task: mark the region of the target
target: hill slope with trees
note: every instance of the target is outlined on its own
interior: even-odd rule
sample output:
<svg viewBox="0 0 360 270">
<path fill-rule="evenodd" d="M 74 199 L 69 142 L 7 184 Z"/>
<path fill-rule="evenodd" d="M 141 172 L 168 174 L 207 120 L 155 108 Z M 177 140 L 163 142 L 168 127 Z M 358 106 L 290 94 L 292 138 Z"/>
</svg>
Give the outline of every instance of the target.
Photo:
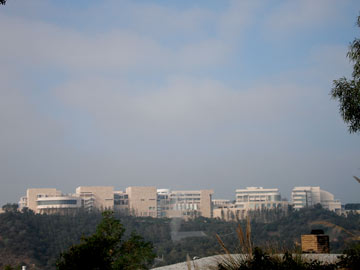
<svg viewBox="0 0 360 270">
<path fill-rule="evenodd" d="M 88 236 L 94 233 L 102 218 L 101 213 L 86 213 L 80 212 L 75 215 L 38 215 L 28 211 L 24 213 L 9 211 L 0 215 L 0 269 L 7 265 L 16 265 L 23 264 L 44 269 L 55 269 L 55 263 L 60 253 L 68 249 L 71 245 L 79 243 L 82 236 Z M 238 242 L 235 230 L 239 222 L 227 222 L 215 219 L 198 218 L 193 220 L 185 221 L 177 219 L 167 219 L 141 218 L 117 215 L 126 230 L 124 239 L 129 238 L 132 231 L 142 236 L 145 240 L 153 243 L 154 250 L 158 258 L 155 262 L 156 266 L 170 264 L 186 260 L 186 255 L 203 257 L 222 253 L 222 250 L 216 238 L 217 233 L 229 249 L 236 253 Z M 318 207 L 311 209 L 303 209 L 299 211 L 289 211 L 286 217 L 275 212 L 253 213 L 251 225 L 251 232 L 254 245 L 279 250 L 293 250 L 300 241 L 301 234 L 307 234 L 314 228 L 323 230 L 330 235 L 332 253 L 339 253 L 352 243 L 359 241 L 360 231 L 360 215 L 351 214 L 347 217 L 339 216 L 331 212 Z M 201 231 L 207 236 L 199 237 L 191 237 L 175 241 L 171 241 L 171 233 L 177 230 L 182 232 Z M 245 221 L 240 221 L 243 226 Z"/>
</svg>

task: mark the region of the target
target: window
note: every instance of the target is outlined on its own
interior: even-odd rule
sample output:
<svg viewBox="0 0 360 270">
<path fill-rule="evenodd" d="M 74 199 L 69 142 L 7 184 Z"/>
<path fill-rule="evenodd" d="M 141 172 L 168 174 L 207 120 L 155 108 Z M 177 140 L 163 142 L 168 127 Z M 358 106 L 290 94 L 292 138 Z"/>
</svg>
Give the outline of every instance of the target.
<svg viewBox="0 0 360 270">
<path fill-rule="evenodd" d="M 45 200 L 41 201 L 37 201 L 37 205 L 65 205 L 63 204 L 70 205 L 75 205 L 77 204 L 77 200 Z"/>
</svg>

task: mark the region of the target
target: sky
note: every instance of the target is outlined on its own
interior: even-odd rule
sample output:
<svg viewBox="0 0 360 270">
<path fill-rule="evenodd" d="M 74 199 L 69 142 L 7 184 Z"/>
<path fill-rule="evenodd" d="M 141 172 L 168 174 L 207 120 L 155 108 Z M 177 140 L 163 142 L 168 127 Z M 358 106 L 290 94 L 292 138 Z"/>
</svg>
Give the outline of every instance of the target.
<svg viewBox="0 0 360 270">
<path fill-rule="evenodd" d="M 290 199 L 291 189 L 295 186 L 318 186 L 332 193 L 343 203 L 360 202 L 360 185 L 351 176 L 360 176 L 360 134 L 350 134 L 338 111 L 338 103 L 329 96 L 333 80 L 351 75 L 352 66 L 346 57 L 349 43 L 360 34 L 360 30 L 355 23 L 360 10 L 360 1 L 321 0 L 285 1 L 216 1 L 86 0 L 8 0 L 7 4 L 0 8 L 0 205 L 18 201 L 28 188 L 54 187 L 66 193 L 75 192 L 75 188 L 82 185 L 109 185 L 120 191 L 129 186 L 151 186 L 174 189 L 214 189 L 214 198 L 235 199 L 235 190 L 249 186 L 261 186 L 265 188 L 279 188 L 283 197 Z"/>
</svg>

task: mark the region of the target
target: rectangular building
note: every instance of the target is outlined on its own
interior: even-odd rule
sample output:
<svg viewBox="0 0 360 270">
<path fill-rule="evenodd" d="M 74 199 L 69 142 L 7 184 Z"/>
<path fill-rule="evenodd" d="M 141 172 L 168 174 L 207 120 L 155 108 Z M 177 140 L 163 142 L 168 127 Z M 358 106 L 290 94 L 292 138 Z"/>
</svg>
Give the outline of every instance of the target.
<svg viewBox="0 0 360 270">
<path fill-rule="evenodd" d="M 277 188 L 268 188 L 268 189 L 261 187 L 247 187 L 244 189 L 236 189 L 236 199 L 235 203 L 229 203 L 220 200 L 215 202 L 213 213 L 214 213 L 214 217 L 219 218 L 226 220 L 238 220 L 245 219 L 247 216 L 249 211 L 258 211 L 267 210 L 278 209 L 286 211 L 288 206 L 288 201 L 282 200 L 280 192 Z"/>
<path fill-rule="evenodd" d="M 56 213 L 68 213 L 81 208 L 81 199 L 75 196 L 71 195 L 65 195 L 61 193 L 62 192 L 53 188 L 37 188 L 35 189 L 28 189 L 26 197 L 21 197 L 19 204 L 19 209 L 27 208 L 37 213 L 43 214 L 45 213 L 49 214 Z"/>
<path fill-rule="evenodd" d="M 301 235 L 301 244 L 302 252 L 305 253 L 330 253 L 329 237 L 328 235 L 320 234 L 309 234 L 307 235 Z"/>
<path fill-rule="evenodd" d="M 138 216 L 142 216 L 157 217 L 157 192 L 156 187 L 133 187 L 135 186 L 126 188 L 126 193 L 128 196 L 128 200 L 130 215 Z"/>
<path fill-rule="evenodd" d="M 123 191 L 114 191 L 114 210 L 122 212 L 124 214 L 129 214 L 129 198 L 127 193 Z"/>
<path fill-rule="evenodd" d="M 253 210 L 258 210 L 273 209 L 287 207 L 287 201 L 282 200 L 280 192 L 277 188 L 271 188 L 265 189 L 262 187 L 248 187 L 245 189 L 236 189 L 236 208 L 242 209 Z"/>
<path fill-rule="evenodd" d="M 87 210 L 97 209 L 102 210 L 108 210 L 106 209 L 112 210 L 114 207 L 114 187 L 110 186 L 81 186 L 77 188 L 76 189 L 76 196 L 82 198 L 83 202 L 83 207 Z"/>
<path fill-rule="evenodd" d="M 294 209 L 300 209 L 304 207 L 310 207 L 320 203 L 320 187 L 316 187 L 306 186 L 304 187 L 295 187 L 293 188 L 291 198 L 292 196 L 292 202 Z"/>
<path fill-rule="evenodd" d="M 21 197 L 19 204 L 20 208 L 28 207 L 37 213 L 53 213 L 60 212 L 61 209 L 83 209 L 87 211 L 98 210 L 102 211 L 108 209 L 122 212 L 125 214 L 144 217 L 171 217 L 192 218 L 201 216 L 209 218 L 213 217 L 212 206 L 212 198 L 213 190 L 180 190 L 171 191 L 168 189 L 157 190 L 154 186 L 149 187 L 139 186 L 126 187 L 126 191 L 114 191 L 114 187 L 110 186 L 81 186 L 76 189 L 75 194 L 69 195 L 64 195 L 59 191 L 55 189 L 28 189 L 27 196 Z"/>
<path fill-rule="evenodd" d="M 158 217 L 173 217 L 192 218 L 200 216 L 211 218 L 212 216 L 212 198 L 213 190 L 177 190 L 171 191 L 168 189 L 159 189 L 158 192 Z"/>
<path fill-rule="evenodd" d="M 35 212 L 35 213 L 39 213 L 40 212 L 37 207 L 37 199 L 43 197 L 55 196 L 59 196 L 61 195 L 61 191 L 59 191 L 54 188 L 30 188 L 32 189 L 27 189 L 26 196 L 26 207 L 31 210 Z M 25 201 L 25 199 L 22 200 Z"/>
</svg>

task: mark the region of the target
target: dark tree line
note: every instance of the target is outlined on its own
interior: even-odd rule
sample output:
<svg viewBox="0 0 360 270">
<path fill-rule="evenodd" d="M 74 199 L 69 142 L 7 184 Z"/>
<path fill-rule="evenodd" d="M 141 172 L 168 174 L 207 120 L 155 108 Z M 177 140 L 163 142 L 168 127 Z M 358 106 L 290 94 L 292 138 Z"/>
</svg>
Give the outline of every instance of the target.
<svg viewBox="0 0 360 270">
<path fill-rule="evenodd" d="M 57 270 L 80 270 L 84 269 L 91 270 L 133 270 L 146 269 L 150 266 L 155 256 L 151 242 L 144 241 L 142 237 L 133 232 L 127 240 L 123 239 L 125 229 L 118 219 L 115 218 L 112 212 L 108 211 L 103 213 L 103 219 L 97 226 L 95 233 L 87 237 L 83 236 L 80 243 L 76 245 L 72 245 L 69 249 L 61 253 L 56 263 Z"/>
<path fill-rule="evenodd" d="M 9 211 L 0 215 L 0 269 L 9 264 L 15 266 L 21 263 L 28 265 L 29 270 L 33 264 L 38 267 L 46 270 L 55 269 L 56 261 L 61 253 L 68 250 L 72 245 L 81 244 L 80 239 L 84 237 L 89 237 L 96 232 L 96 227 L 102 220 L 102 213 L 88 213 L 80 212 L 75 215 L 39 215 L 27 210 L 23 213 Z M 185 261 L 187 253 L 191 257 L 197 256 L 203 257 L 222 253 L 222 249 L 219 245 L 215 235 L 219 235 L 229 249 L 235 252 L 238 245 L 235 229 L 239 223 L 244 225 L 242 221 L 227 222 L 216 219 L 198 218 L 187 221 L 181 221 L 179 225 L 179 231 L 203 231 L 206 236 L 202 237 L 191 237 L 172 242 L 171 235 L 173 219 L 138 218 L 129 216 L 122 216 L 118 213 L 114 216 L 119 219 L 125 230 L 122 239 L 129 240 L 133 231 L 143 237 L 145 242 L 151 242 L 157 257 L 154 266 L 160 266 Z M 269 247 L 279 250 L 285 249 L 294 250 L 300 242 L 300 235 L 309 233 L 313 229 L 322 229 L 330 236 L 331 252 L 340 253 L 352 243 L 357 241 L 356 235 L 360 235 L 360 216 L 356 214 L 351 214 L 347 217 L 339 216 L 331 212 L 318 207 L 311 209 L 303 209 L 299 211 L 290 210 L 286 216 L 279 215 L 279 213 L 264 212 L 265 217 L 261 218 L 260 213 L 254 213 L 254 218 L 251 224 L 251 229 L 254 246 Z"/>
</svg>

